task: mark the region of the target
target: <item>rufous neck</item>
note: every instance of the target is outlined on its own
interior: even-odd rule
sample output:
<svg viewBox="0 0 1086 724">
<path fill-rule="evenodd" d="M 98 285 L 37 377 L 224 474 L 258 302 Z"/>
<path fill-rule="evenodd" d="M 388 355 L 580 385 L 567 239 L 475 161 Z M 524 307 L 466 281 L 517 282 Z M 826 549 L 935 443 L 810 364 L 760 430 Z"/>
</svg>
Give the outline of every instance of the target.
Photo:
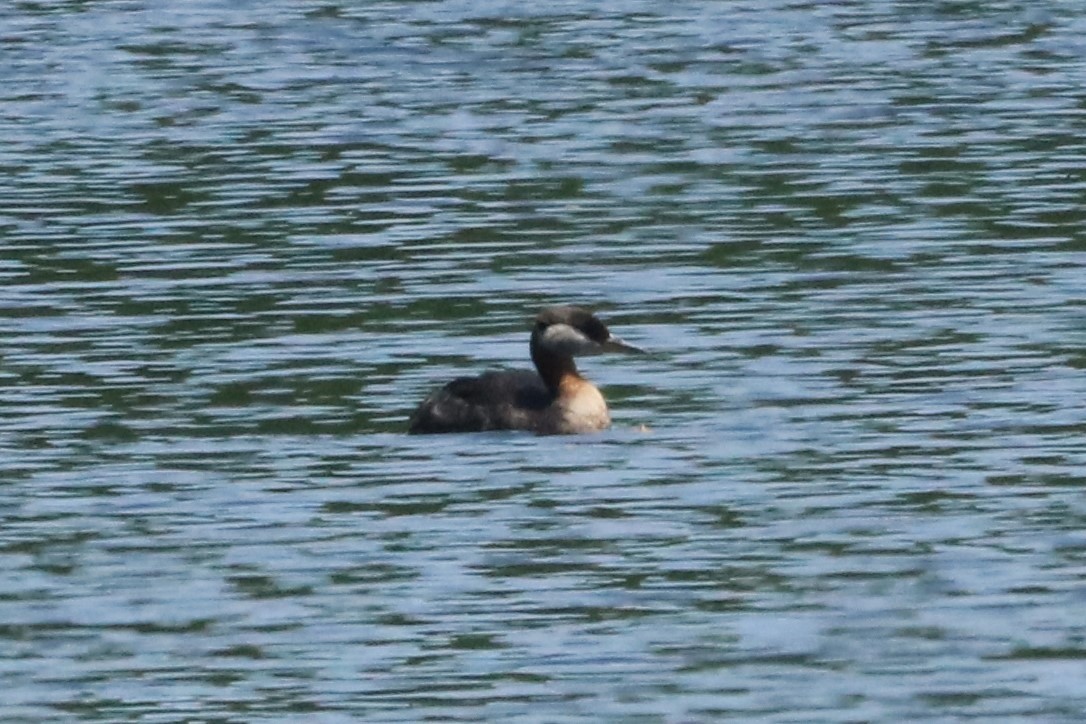
<svg viewBox="0 0 1086 724">
<path fill-rule="evenodd" d="M 573 378 L 580 378 L 573 358 L 567 355 L 559 355 L 544 348 L 533 335 L 530 346 L 532 361 L 544 382 L 553 395 L 557 395 L 560 385 L 564 379 Z"/>
</svg>

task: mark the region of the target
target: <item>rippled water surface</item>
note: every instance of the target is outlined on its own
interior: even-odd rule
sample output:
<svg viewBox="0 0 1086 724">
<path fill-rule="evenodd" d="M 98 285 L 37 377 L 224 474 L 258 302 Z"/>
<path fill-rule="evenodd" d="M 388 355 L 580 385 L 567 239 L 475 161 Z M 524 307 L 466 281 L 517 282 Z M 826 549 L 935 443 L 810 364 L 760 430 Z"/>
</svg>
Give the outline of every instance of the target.
<svg viewBox="0 0 1086 724">
<path fill-rule="evenodd" d="M 24 2 L 0 8 L 0 651 L 0 713 L 5 721 L 501 720 L 760 721 L 1079 720 L 1086 712 L 1086 304 L 1086 6 L 1069 2 L 301 2 Z M 542 304 L 586 303 L 651 357 L 593 357 L 581 366 L 608 394 L 616 427 L 596 437 L 540 438 L 517 434 L 406 437 L 406 415 L 434 384 L 472 369 L 526 365 L 528 320 Z"/>
</svg>

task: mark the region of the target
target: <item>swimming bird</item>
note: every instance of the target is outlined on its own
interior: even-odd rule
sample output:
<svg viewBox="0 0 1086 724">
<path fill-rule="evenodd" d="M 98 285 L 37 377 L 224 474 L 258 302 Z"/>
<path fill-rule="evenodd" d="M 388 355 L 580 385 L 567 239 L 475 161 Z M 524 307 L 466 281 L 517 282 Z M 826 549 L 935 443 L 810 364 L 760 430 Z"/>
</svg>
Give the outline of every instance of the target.
<svg viewBox="0 0 1086 724">
<path fill-rule="evenodd" d="M 573 357 L 608 352 L 644 352 L 612 335 L 604 324 L 591 311 L 575 306 L 553 306 L 542 309 L 536 317 L 529 344 L 530 354 L 536 370 L 490 371 L 476 377 L 457 378 L 431 393 L 411 415 L 408 433 L 442 433 L 499 430 L 523 430 L 541 434 L 577 434 L 607 429 L 611 422 L 608 407 L 599 389 L 578 373 Z"/>
</svg>

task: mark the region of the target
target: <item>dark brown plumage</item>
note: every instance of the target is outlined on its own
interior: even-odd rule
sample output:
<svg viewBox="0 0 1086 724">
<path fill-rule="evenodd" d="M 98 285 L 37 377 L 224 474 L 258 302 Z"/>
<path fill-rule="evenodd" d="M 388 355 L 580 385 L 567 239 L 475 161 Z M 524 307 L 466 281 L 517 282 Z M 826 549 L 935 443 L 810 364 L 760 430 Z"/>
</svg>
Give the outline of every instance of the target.
<svg viewBox="0 0 1086 724">
<path fill-rule="evenodd" d="M 546 307 L 537 314 L 530 341 L 530 354 L 537 371 L 491 371 L 477 377 L 458 378 L 430 394 L 411 416 L 408 431 L 414 433 L 474 432 L 492 430 L 525 430 L 540 434 L 572 434 L 604 429 L 610 425 L 609 411 L 600 391 L 578 373 L 573 356 L 612 351 L 641 352 L 638 348 L 628 345 L 612 335 L 604 324 L 588 310 L 572 306 Z"/>
</svg>

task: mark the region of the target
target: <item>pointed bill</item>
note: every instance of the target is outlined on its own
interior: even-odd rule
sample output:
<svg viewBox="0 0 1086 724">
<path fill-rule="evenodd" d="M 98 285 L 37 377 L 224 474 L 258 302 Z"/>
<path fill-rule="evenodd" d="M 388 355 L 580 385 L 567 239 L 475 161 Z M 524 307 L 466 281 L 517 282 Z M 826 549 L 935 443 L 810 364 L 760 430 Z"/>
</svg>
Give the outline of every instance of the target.
<svg viewBox="0 0 1086 724">
<path fill-rule="evenodd" d="M 646 350 L 627 343 L 617 337 L 611 335 L 601 345 L 603 351 L 619 352 L 643 354 L 647 354 Z"/>
</svg>

